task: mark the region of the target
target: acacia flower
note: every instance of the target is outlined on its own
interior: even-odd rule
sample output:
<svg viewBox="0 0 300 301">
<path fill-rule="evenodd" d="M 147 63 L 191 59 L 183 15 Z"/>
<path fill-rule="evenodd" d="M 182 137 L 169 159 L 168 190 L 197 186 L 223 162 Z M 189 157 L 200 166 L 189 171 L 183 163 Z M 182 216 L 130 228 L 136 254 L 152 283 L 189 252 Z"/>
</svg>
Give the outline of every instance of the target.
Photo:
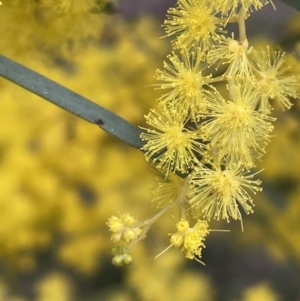
<svg viewBox="0 0 300 301">
<path fill-rule="evenodd" d="M 194 130 L 186 128 L 185 126 L 189 118 L 184 112 L 179 112 L 173 109 L 168 110 L 164 108 L 161 114 L 154 110 L 153 110 L 145 117 L 148 124 L 155 129 L 144 129 L 148 132 L 141 133 L 141 139 L 147 142 L 141 149 L 145 151 L 146 159 L 153 159 L 153 161 L 158 163 L 157 168 L 165 169 L 167 172 L 172 171 L 179 171 L 186 174 L 194 166 L 195 162 L 198 162 L 200 156 L 204 154 L 207 146 L 201 140 L 202 136 L 199 129 Z"/>
<path fill-rule="evenodd" d="M 115 216 L 111 216 L 108 220 L 107 225 L 108 226 L 110 231 L 113 232 L 111 236 L 111 240 L 116 243 L 117 242 L 118 242 L 122 239 L 126 242 L 128 243 L 136 239 L 141 232 L 141 229 L 135 226 L 136 222 L 136 221 L 132 216 L 127 213 L 123 214 L 121 218 Z"/>
<path fill-rule="evenodd" d="M 158 185 L 154 192 L 154 197 L 152 201 L 153 205 L 158 208 L 158 207 L 162 207 L 166 205 L 175 201 L 179 195 L 183 188 L 185 181 L 185 179 L 180 177 L 173 173 L 168 173 L 168 175 L 166 178 L 165 174 L 161 173 L 157 178 Z"/>
<path fill-rule="evenodd" d="M 175 47 L 183 49 L 188 49 L 192 48 L 195 49 L 200 48 L 200 51 L 205 51 L 211 48 L 213 41 L 219 39 L 219 34 L 224 32 L 223 30 L 222 21 L 216 17 L 216 11 L 213 10 L 207 1 L 197 0 L 179 0 L 176 8 L 170 8 L 168 11 L 167 17 L 164 23 L 165 30 L 168 36 L 176 35 Z"/>
<path fill-rule="evenodd" d="M 275 99 L 278 101 L 283 109 L 285 108 L 289 109 L 292 105 L 290 101 L 289 102 L 289 97 L 293 97 L 296 98 L 299 87 L 299 82 L 295 76 L 286 74 L 288 67 L 284 67 L 284 53 L 278 51 L 274 51 L 267 47 L 266 51 L 262 50 L 253 52 L 253 60 L 254 66 L 257 72 L 257 86 L 262 96 L 262 100 L 260 104 L 260 109 L 263 111 L 270 111 L 270 106 L 267 98 Z"/>
<path fill-rule="evenodd" d="M 172 234 L 170 240 L 171 245 L 177 248 L 181 248 L 185 253 L 186 258 L 191 259 L 195 259 L 200 262 L 197 258 L 201 258 L 201 251 L 205 246 L 203 241 L 208 233 L 209 233 L 207 221 L 201 220 L 197 221 L 193 228 L 190 228 L 187 220 L 182 219 L 176 224 L 177 232 Z"/>
<path fill-rule="evenodd" d="M 206 101 L 203 92 L 202 86 L 206 84 L 208 79 L 212 76 L 204 76 L 202 71 L 208 67 L 202 56 L 197 54 L 191 55 L 184 51 L 182 51 L 180 57 L 174 53 L 168 56 L 168 60 L 172 63 L 164 62 L 164 71 L 158 70 L 156 72 L 156 79 L 162 83 L 155 85 L 162 89 L 166 89 L 170 90 L 159 98 L 165 105 L 173 107 L 180 111 L 190 111 L 190 112 L 194 120 L 198 114 L 206 111 Z"/>
<path fill-rule="evenodd" d="M 274 5 L 271 0 L 215 0 L 213 1 L 212 1 L 214 6 L 216 10 L 222 13 L 222 15 L 232 15 L 238 8 L 243 7 L 245 11 L 246 16 L 249 16 L 250 13 L 253 12 L 253 9 L 258 10 L 262 8 L 265 4 L 271 3 L 275 9 Z"/>
<path fill-rule="evenodd" d="M 219 43 L 213 46 L 212 50 L 208 53 L 207 58 L 208 63 L 212 64 L 219 60 L 223 64 L 229 64 L 228 68 L 224 75 L 230 80 L 237 75 L 239 75 L 243 77 L 247 77 L 248 81 L 250 76 L 252 76 L 251 64 L 248 57 L 252 50 L 249 46 L 248 40 L 246 39 L 241 43 L 233 38 L 222 37 Z"/>
<path fill-rule="evenodd" d="M 243 164 L 231 161 L 223 160 L 220 165 L 212 164 L 199 166 L 192 176 L 191 181 L 192 186 L 189 193 L 189 200 L 194 217 L 204 216 L 209 219 L 212 217 L 217 220 L 222 219 L 229 221 L 229 217 L 241 220 L 241 214 L 239 208 L 239 204 L 247 214 L 252 212 L 253 201 L 247 191 L 248 190 L 256 194 L 256 192 L 262 190 L 259 186 L 262 182 L 259 180 L 251 180 L 255 174 L 246 175 L 248 172 Z"/>
<path fill-rule="evenodd" d="M 271 138 L 270 134 L 274 128 L 271 123 L 276 119 L 255 110 L 259 100 L 258 92 L 252 87 L 238 85 L 229 86 L 229 94 L 230 100 L 225 100 L 218 91 L 212 92 L 208 97 L 208 104 L 210 112 L 208 120 L 204 121 L 202 127 L 204 134 L 211 139 L 211 145 L 218 150 L 220 157 L 230 154 L 233 157 L 243 162 L 249 167 L 253 166 L 253 160 L 252 156 L 260 157 L 265 152 L 264 148 Z"/>
</svg>

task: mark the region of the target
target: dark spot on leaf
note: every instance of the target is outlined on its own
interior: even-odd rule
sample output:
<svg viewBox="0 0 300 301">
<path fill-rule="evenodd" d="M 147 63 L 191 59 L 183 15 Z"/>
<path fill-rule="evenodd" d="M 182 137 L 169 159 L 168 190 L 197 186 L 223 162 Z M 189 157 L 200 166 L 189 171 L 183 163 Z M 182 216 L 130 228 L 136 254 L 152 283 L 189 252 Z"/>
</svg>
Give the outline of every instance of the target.
<svg viewBox="0 0 300 301">
<path fill-rule="evenodd" d="M 99 119 L 94 122 L 99 126 L 100 126 L 104 125 L 104 121 L 101 119 Z"/>
</svg>

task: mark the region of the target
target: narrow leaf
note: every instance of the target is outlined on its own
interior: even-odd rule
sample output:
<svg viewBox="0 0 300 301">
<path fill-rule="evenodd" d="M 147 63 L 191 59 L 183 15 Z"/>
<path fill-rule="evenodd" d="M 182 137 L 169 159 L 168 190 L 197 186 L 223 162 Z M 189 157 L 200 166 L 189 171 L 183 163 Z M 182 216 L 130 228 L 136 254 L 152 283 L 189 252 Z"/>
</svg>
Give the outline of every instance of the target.
<svg viewBox="0 0 300 301">
<path fill-rule="evenodd" d="M 51 80 L 36 72 L 1 55 L 0 56 L 0 76 L 5 78 L 43 98 L 51 102 L 77 116 L 97 125 L 108 133 L 120 139 L 131 146 L 138 149 L 142 147 L 144 143 L 140 137 L 141 129 L 130 123 L 108 110 L 80 95 Z"/>
</svg>

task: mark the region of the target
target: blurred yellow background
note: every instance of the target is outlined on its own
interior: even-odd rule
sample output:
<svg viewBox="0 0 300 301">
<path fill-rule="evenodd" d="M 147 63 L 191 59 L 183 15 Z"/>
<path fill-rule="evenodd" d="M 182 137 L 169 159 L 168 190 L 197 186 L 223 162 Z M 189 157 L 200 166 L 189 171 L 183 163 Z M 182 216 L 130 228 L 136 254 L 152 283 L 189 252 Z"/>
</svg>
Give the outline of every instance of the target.
<svg viewBox="0 0 300 301">
<path fill-rule="evenodd" d="M 174 221 L 172 217 L 162 218 L 150 231 L 147 239 L 133 248 L 134 265 L 119 269 L 110 264 L 110 234 L 105 224 L 108 217 L 119 212 L 129 212 L 139 219 L 150 217 L 155 211 L 151 206 L 152 191 L 155 184 L 155 175 L 141 152 L 128 146 L 103 132 L 97 127 L 74 116 L 5 80 L 0 80 L 0 301 L 88 301 L 105 300 L 124 301 L 131 300 L 154 301 L 165 300 L 182 301 L 295 301 L 300 300 L 300 121 L 298 99 L 290 112 L 277 111 L 274 136 L 258 169 L 264 168 L 260 175 L 264 186 L 263 193 L 255 197 L 255 214 L 243 218 L 245 232 L 241 232 L 239 222 L 227 224 L 216 223 L 215 228 L 231 229 L 230 233 L 214 232 L 208 237 L 202 259 L 206 266 L 188 260 L 177 250 L 172 249 L 158 258 L 153 258 L 170 244 L 168 234 L 173 231 Z M 144 116 L 155 103 L 160 94 L 153 87 L 155 70 L 162 67 L 162 62 L 170 51 L 170 41 L 158 38 L 164 35 L 161 16 L 165 13 L 166 3 L 163 8 L 156 1 L 155 14 L 146 8 L 132 16 L 122 2 L 104 6 L 104 12 L 92 10 L 95 1 L 31 1 L 11 0 L 2 2 L 0 9 L 0 53 L 13 59 L 111 110 L 134 124 L 145 126 Z M 289 26 L 287 32 L 299 33 L 299 16 L 288 20 Z M 288 54 L 292 67 L 300 69 L 300 64 Z M 134 9 L 134 0 L 127 3 Z"/>
</svg>

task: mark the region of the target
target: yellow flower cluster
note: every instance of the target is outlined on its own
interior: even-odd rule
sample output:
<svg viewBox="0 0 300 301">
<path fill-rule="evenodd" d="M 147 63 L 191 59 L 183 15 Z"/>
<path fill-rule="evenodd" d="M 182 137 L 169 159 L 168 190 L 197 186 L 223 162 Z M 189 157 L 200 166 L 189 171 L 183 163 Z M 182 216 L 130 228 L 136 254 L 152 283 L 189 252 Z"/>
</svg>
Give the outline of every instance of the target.
<svg viewBox="0 0 300 301">
<path fill-rule="evenodd" d="M 127 243 L 131 242 L 137 238 L 141 231 L 141 229 L 140 228 L 135 226 L 136 222 L 134 218 L 128 214 L 123 214 L 121 218 L 119 218 L 115 216 L 113 216 L 108 219 L 107 226 L 108 226 L 110 231 L 113 232 L 111 239 L 114 242 L 118 242 L 122 239 Z"/>
<path fill-rule="evenodd" d="M 223 162 L 225 163 L 223 167 L 213 165 L 209 167 L 202 165 L 197 168 L 193 174 L 190 183 L 192 184 L 189 195 L 189 203 L 191 204 L 194 217 L 195 216 L 200 216 L 204 213 L 204 217 L 220 219 L 225 219 L 229 222 L 229 217 L 241 220 L 242 218 L 239 209 L 239 204 L 247 214 L 252 212 L 253 201 L 247 191 L 248 190 L 254 193 L 262 190 L 259 186 L 262 182 L 258 180 L 251 180 L 254 175 L 245 175 L 244 165 L 231 162 Z"/>
<path fill-rule="evenodd" d="M 108 135 L 40 100 L 6 82 L 1 81 L 1 111 L 3 116 L 0 127 L 1 153 L 1 256 L 4 263 L 0 285 L 0 300 L 11 301 L 32 300 L 34 294 L 37 301 L 69 300 L 80 298 L 79 292 L 84 291 L 83 300 L 103 298 L 103 293 L 107 300 L 131 300 L 137 297 L 141 300 L 162 300 L 209 301 L 222 292 L 201 271 L 184 267 L 184 257 L 188 253 L 183 244 L 159 260 L 152 258 L 153 250 L 159 247 L 159 239 L 168 232 L 179 232 L 177 228 L 171 229 L 170 222 L 188 223 L 190 232 L 196 223 L 188 214 L 193 213 L 206 223 L 200 211 L 203 203 L 191 207 L 189 202 L 179 203 L 180 195 L 194 196 L 181 191 L 186 189 L 187 181 L 170 171 L 167 178 L 162 168 L 152 205 L 163 210 L 173 203 L 178 204 L 171 213 L 179 218 L 162 219 L 155 225 L 158 230 L 156 244 L 139 244 L 132 255 L 141 263 L 128 270 L 122 282 L 111 285 L 113 280 L 107 277 L 109 287 L 92 284 L 99 283 L 99 274 L 107 275 L 106 256 L 108 244 L 108 234 L 102 226 L 111 209 L 121 207 L 127 212 L 129 206 L 134 211 L 133 216 L 145 214 L 148 183 L 151 178 L 142 157 L 133 150 L 115 141 L 110 141 Z M 56 68 L 42 68 L 38 59 L 34 56 L 30 64 L 42 73 L 92 99 L 96 100 L 135 123 L 141 122 L 140 117 L 159 91 L 150 90 L 145 93 L 144 84 L 150 81 L 153 74 L 149 67 L 155 65 L 164 49 L 161 44 L 167 40 L 158 40 L 150 19 L 127 26 L 113 18 L 114 45 L 85 50 L 79 58 L 68 57 L 76 67 L 76 72 L 70 77 Z M 299 123 L 297 117 L 286 114 L 283 118 L 289 125 L 276 124 L 276 136 L 264 162 L 266 174 L 279 180 L 289 175 L 288 189 L 292 191 L 285 208 L 277 208 L 276 214 L 267 205 L 263 214 L 265 219 L 261 229 L 255 220 L 247 219 L 254 227 L 247 227 L 247 235 L 240 236 L 238 247 L 234 241 L 229 249 L 240 248 L 240 242 L 250 245 L 259 239 L 269 248 L 268 258 L 280 255 L 280 264 L 298 258 L 300 248 L 298 220 L 299 214 L 299 170 L 294 166 L 299 166 Z M 239 299 L 245 301 L 278 300 L 270 282 L 262 285 L 256 285 L 247 290 Z M 222 177 L 217 177 L 232 194 L 231 186 L 225 184 L 230 172 L 222 167 L 203 164 L 188 184 L 189 188 L 195 181 L 195 189 L 201 184 L 201 173 L 208 172 L 212 173 L 219 169 L 226 174 Z M 131 263 L 132 259 L 124 245 L 112 249 L 113 263 L 119 266 Z M 205 251 L 201 235 L 189 245 L 195 260 Z M 252 209 L 252 201 L 247 196 L 234 200 L 241 209 L 245 201 Z M 18 1 L 21 11 L 26 3 L 36 4 L 42 1 Z M 215 190 L 213 180 L 209 189 L 215 196 L 223 190 Z M 23 53 L 28 49 L 15 47 L 14 51 Z M 32 44 L 26 33 L 27 26 L 24 26 L 27 45 Z M 252 195 L 244 182 L 239 186 Z M 11 42 L 4 35 L 1 45 Z M 94 288 L 80 285 L 82 279 Z M 20 26 L 17 17 L 14 26 Z M 185 126 L 191 131 L 189 122 Z M 27 270 L 19 274 L 18 269 Z M 202 76 L 208 76 L 204 69 Z M 139 106 L 133 99 L 139 99 Z M 262 199 L 255 199 L 262 205 Z M 207 108 L 197 108 L 204 112 Z M 24 296 L 19 296 L 19 292 L 24 292 Z M 38 33 L 40 28 L 33 27 Z M 15 40 L 21 40 L 21 34 Z M 99 86 L 102 94 L 99 98 Z M 225 100 L 223 91 L 219 90 Z M 263 79 L 256 73 L 258 79 Z"/>
<path fill-rule="evenodd" d="M 166 91 L 159 99 L 159 110 L 152 109 L 145 117 L 149 128 L 144 128 L 141 137 L 145 142 L 143 149 L 147 160 L 151 160 L 164 176 L 160 177 L 159 185 L 155 199 L 160 210 L 153 218 L 148 220 L 136 241 L 144 238 L 149 227 L 160 216 L 173 208 L 178 208 L 180 222 L 177 223 L 177 232 L 171 236 L 171 246 L 178 247 L 185 251 L 187 259 L 200 258 L 204 236 L 208 234 L 208 221 L 212 218 L 218 220 L 222 219 L 228 222 L 232 219 L 242 221 L 241 209 L 247 214 L 252 213 L 254 204 L 251 195 L 261 190 L 261 181 L 254 179 L 255 174 L 251 170 L 265 152 L 265 147 L 270 141 L 275 118 L 271 116 L 273 105 L 277 103 L 285 110 L 292 106 L 290 97 L 299 98 L 299 77 L 289 73 L 284 61 L 284 53 L 267 48 L 255 49 L 249 44 L 246 33 L 246 20 L 252 12 L 267 4 L 268 0 L 228 0 L 224 1 L 190 0 L 178 0 L 176 7 L 169 9 L 164 25 L 167 35 L 174 37 L 172 54 L 168 56 L 163 69 L 156 72 L 156 78 L 159 82 L 155 87 Z M 226 33 L 226 23 L 237 23 L 239 30 L 239 39 L 235 38 L 233 33 Z M 221 75 L 213 77 L 212 68 L 221 69 Z M 199 220 L 192 229 L 188 226 L 192 219 Z M 182 181 L 175 178 L 181 177 Z"/>
<path fill-rule="evenodd" d="M 208 227 L 208 223 L 205 221 L 198 220 L 194 227 L 190 229 L 188 221 L 182 219 L 176 224 L 177 232 L 171 235 L 170 241 L 173 246 L 177 248 L 181 248 L 182 251 L 185 251 L 186 257 L 190 259 L 194 259 L 196 255 L 201 258 L 201 251 L 204 246 L 203 241 L 205 237 L 209 232 Z"/>
<path fill-rule="evenodd" d="M 206 150 L 206 145 L 201 140 L 201 134 L 199 130 L 192 130 L 185 127 L 188 120 L 185 111 L 167 110 L 164 108 L 160 114 L 153 109 L 148 116 L 146 116 L 147 123 L 151 125 L 156 129 L 152 130 L 148 130 L 148 133 L 143 134 L 143 139 L 148 140 L 146 148 L 145 146 L 145 151 L 147 158 L 153 158 L 154 162 L 158 161 L 157 168 L 165 168 L 168 170 L 177 170 L 183 173 L 188 172 L 198 160 L 197 155 L 203 155 Z"/>
<path fill-rule="evenodd" d="M 164 62 L 164 70 L 157 70 L 156 75 L 156 79 L 162 83 L 156 85 L 158 89 L 167 89 L 167 93 L 163 94 L 159 99 L 164 105 L 168 105 L 175 108 L 178 112 L 191 110 L 191 112 L 206 112 L 206 103 L 204 95 L 205 90 L 203 86 L 208 82 L 211 76 L 202 74 L 202 73 L 207 67 L 206 63 L 200 55 L 195 58 L 193 58 L 188 52 L 184 51 L 178 55 L 173 53 L 167 57 L 170 63 Z"/>
<path fill-rule="evenodd" d="M 175 48 L 182 48 L 184 49 L 192 47 L 197 49 L 198 47 L 205 50 L 211 48 L 213 44 L 213 41 L 219 39 L 219 34 L 223 32 L 222 20 L 221 20 L 216 16 L 217 12 L 211 5 L 207 5 L 206 1 L 192 0 L 188 0 L 184 1 L 178 1 L 177 7 L 169 9 L 167 17 L 164 24 L 166 30 L 167 36 L 177 35 L 176 39 L 174 43 Z"/>
<path fill-rule="evenodd" d="M 126 248 L 124 246 L 120 245 L 119 246 L 113 247 L 111 251 L 111 255 L 113 256 L 112 261 L 113 265 L 120 267 L 124 265 L 124 264 L 127 265 L 132 264 L 133 260 L 132 256 L 128 254 L 128 252 Z"/>
</svg>

